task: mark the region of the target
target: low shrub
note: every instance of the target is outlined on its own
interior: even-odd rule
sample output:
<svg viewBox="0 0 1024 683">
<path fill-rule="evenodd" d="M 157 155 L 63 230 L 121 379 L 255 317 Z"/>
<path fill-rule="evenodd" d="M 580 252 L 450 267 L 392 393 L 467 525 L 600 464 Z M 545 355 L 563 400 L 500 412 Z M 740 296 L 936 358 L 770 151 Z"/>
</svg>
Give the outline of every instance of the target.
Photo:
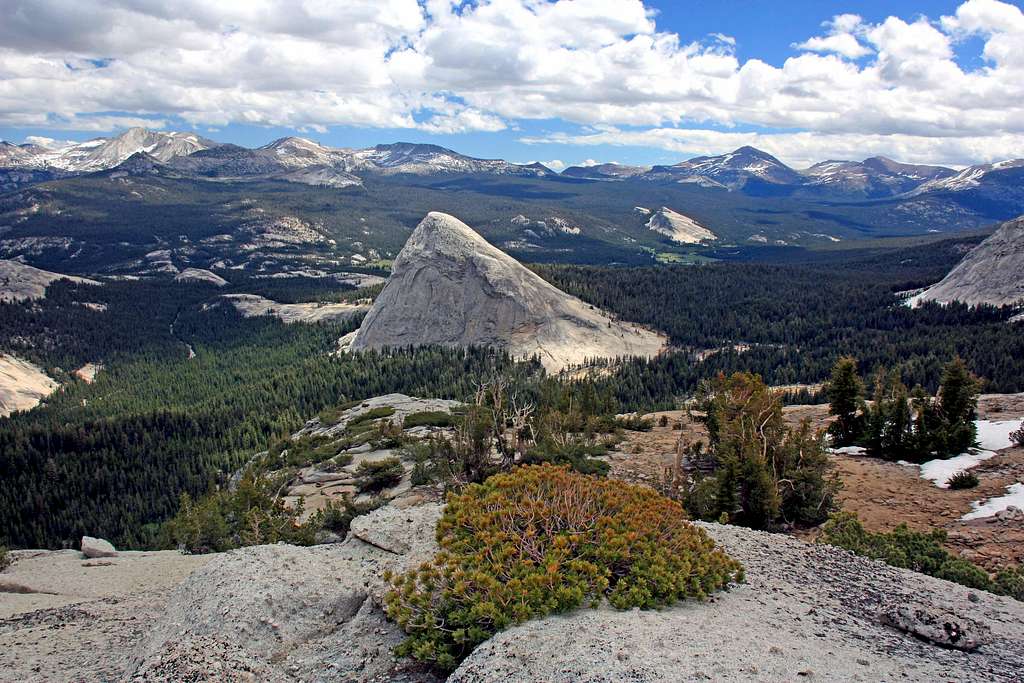
<svg viewBox="0 0 1024 683">
<path fill-rule="evenodd" d="M 616 416 L 614 423 L 618 427 L 631 431 L 649 431 L 654 427 L 654 422 L 653 418 L 646 418 L 639 415 Z"/>
<path fill-rule="evenodd" d="M 375 499 L 365 503 L 354 503 L 347 495 L 338 503 L 332 501 L 312 515 L 308 523 L 315 528 L 332 532 L 342 537 L 347 535 L 352 521 L 357 517 L 373 511 L 382 505 L 383 501 Z"/>
<path fill-rule="evenodd" d="M 833 515 L 823 527 L 819 542 L 850 550 L 856 554 L 884 561 L 888 564 L 934 576 L 950 555 L 942 546 L 946 538 L 945 531 L 935 529 L 928 533 L 912 531 L 903 523 L 888 533 L 872 533 L 865 530 L 859 519 L 852 513 L 843 512 Z"/>
<path fill-rule="evenodd" d="M 934 575 L 939 578 L 980 590 L 992 590 L 990 575 L 980 567 L 961 557 L 949 557 L 939 568 Z"/>
<path fill-rule="evenodd" d="M 743 578 L 743 567 L 723 553 L 703 531 L 687 523 L 682 507 L 648 488 L 584 476 L 561 466 L 525 466 L 492 477 L 451 496 L 436 530 L 441 550 L 434 560 L 400 576 L 388 576 L 393 585 L 386 598 L 387 614 L 409 634 L 397 653 L 424 661 L 442 670 L 451 670 L 480 643 L 505 627 L 534 618 L 608 600 L 615 608 L 656 608 L 690 596 L 700 598 Z"/>
<path fill-rule="evenodd" d="M 376 492 L 395 485 L 399 483 L 404 475 L 405 470 L 399 458 L 387 458 L 382 460 L 372 461 L 363 461 L 356 469 L 356 486 L 360 492 Z"/>
<path fill-rule="evenodd" d="M 346 425 L 345 431 L 349 433 L 356 433 L 364 431 L 372 426 L 369 424 L 375 420 L 395 415 L 395 408 L 388 406 L 379 406 L 381 407 L 373 408 L 352 418 Z"/>
<path fill-rule="evenodd" d="M 312 525 L 298 523 L 303 513 L 302 498 L 295 508 L 286 507 L 279 494 L 287 475 L 268 477 L 250 471 L 243 476 L 234 490 L 217 490 L 195 502 L 188 494 L 181 494 L 179 512 L 161 526 L 159 546 L 167 548 L 177 548 L 185 552 L 197 554 L 223 551 L 246 546 L 282 542 L 298 545 L 309 545 L 313 543 L 317 529 Z"/>
<path fill-rule="evenodd" d="M 948 479 L 946 483 L 950 489 L 959 490 L 973 488 L 978 486 L 979 480 L 976 474 L 968 470 L 957 472 Z"/>
<path fill-rule="evenodd" d="M 928 533 L 914 532 L 902 524 L 889 533 L 872 533 L 865 530 L 855 514 L 843 512 L 832 516 L 824 526 L 818 541 L 849 550 L 856 554 L 880 560 L 894 566 L 906 568 L 973 588 L 1024 600 L 1024 570 L 1020 567 L 1001 569 L 993 579 L 983 568 L 949 552 L 942 547 L 947 535 L 942 530 L 934 530 Z"/>
<path fill-rule="evenodd" d="M 993 580 L 993 592 L 1002 595 L 1006 595 L 1020 601 L 1024 601 L 1024 567 L 1018 566 L 1014 568 L 1006 568 L 998 572 Z"/>
<path fill-rule="evenodd" d="M 1011 433 L 1010 436 L 1011 442 L 1017 447 L 1024 447 L 1024 423 L 1020 428 Z"/>
<path fill-rule="evenodd" d="M 0 571 L 2 571 L 8 567 L 12 562 L 9 552 L 6 546 L 0 545 Z"/>
<path fill-rule="evenodd" d="M 362 400 L 355 400 L 342 403 L 333 407 L 327 408 L 320 412 L 318 417 L 322 425 L 334 424 L 338 422 L 342 413 L 361 404 Z"/>
<path fill-rule="evenodd" d="M 440 427 L 450 427 L 455 424 L 456 419 L 452 414 L 442 411 L 424 411 L 408 414 L 403 421 L 403 428 L 408 429 L 419 426 Z"/>
</svg>

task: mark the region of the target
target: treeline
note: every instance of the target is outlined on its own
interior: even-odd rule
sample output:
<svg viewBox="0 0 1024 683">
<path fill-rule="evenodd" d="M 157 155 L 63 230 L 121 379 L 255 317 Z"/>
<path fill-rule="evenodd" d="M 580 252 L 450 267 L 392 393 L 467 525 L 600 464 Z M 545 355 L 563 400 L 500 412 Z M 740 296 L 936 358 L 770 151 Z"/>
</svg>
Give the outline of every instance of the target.
<svg viewBox="0 0 1024 683">
<path fill-rule="evenodd" d="M 744 371 L 758 373 L 771 385 L 821 382 L 827 378 L 838 357 L 856 356 L 864 367 L 900 366 L 903 382 L 936 391 L 944 363 L 954 356 L 962 357 L 970 370 L 983 379 L 985 391 L 1014 392 L 1024 390 L 1024 336 L 1019 325 L 1006 322 L 1014 312 L 1009 308 L 926 305 L 914 310 L 903 305 L 893 292 L 939 279 L 949 265 L 945 256 L 907 272 L 890 267 L 891 254 L 882 259 L 814 266 L 739 263 L 651 268 L 623 268 L 539 266 L 535 270 L 558 287 L 626 319 L 667 331 L 676 350 L 653 360 L 628 362 L 612 378 L 619 401 L 628 406 L 664 406 L 675 397 L 692 393 L 700 379 L 722 372 Z M 696 360 L 697 351 L 705 351 L 703 363 Z"/>
</svg>

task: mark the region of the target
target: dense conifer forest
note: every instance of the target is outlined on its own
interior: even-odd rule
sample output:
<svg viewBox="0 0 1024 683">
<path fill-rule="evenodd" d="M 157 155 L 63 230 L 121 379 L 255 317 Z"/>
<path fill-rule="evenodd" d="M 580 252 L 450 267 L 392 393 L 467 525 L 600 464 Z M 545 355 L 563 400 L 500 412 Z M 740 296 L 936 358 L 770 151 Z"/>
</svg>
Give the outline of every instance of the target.
<svg viewBox="0 0 1024 683">
<path fill-rule="evenodd" d="M 628 361 L 610 380 L 621 403 L 631 406 L 663 406 L 674 397 L 692 392 L 700 380 L 721 372 L 746 371 L 760 373 L 769 385 L 819 382 L 826 379 L 838 357 L 856 356 L 865 373 L 879 366 L 898 368 L 903 382 L 936 391 L 944 364 L 958 354 L 983 381 L 983 391 L 1012 392 L 1024 390 L 1024 338 L 1020 325 L 1006 322 L 1015 312 L 1008 308 L 927 305 L 912 310 L 897 294 L 938 281 L 963 255 L 960 240 L 942 243 L 803 265 L 787 263 L 737 263 L 651 268 L 617 268 L 578 266 L 538 266 L 536 271 L 560 288 L 627 319 L 668 332 L 675 350 L 651 361 Z"/>
</svg>

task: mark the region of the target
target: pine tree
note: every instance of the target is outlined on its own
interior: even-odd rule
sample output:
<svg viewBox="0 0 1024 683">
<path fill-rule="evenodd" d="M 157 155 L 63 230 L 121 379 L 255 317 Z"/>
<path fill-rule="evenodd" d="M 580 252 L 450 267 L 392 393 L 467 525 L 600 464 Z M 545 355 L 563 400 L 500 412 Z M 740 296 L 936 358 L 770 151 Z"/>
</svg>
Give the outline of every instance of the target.
<svg viewBox="0 0 1024 683">
<path fill-rule="evenodd" d="M 975 422 L 978 396 L 981 384 L 969 371 L 958 356 L 944 367 L 941 386 L 938 395 L 938 401 L 943 421 L 944 437 L 941 444 L 941 453 L 949 455 L 958 454 L 975 445 L 977 433 Z"/>
<path fill-rule="evenodd" d="M 864 385 L 857 372 L 857 361 L 851 357 L 843 357 L 838 360 L 833 368 L 830 380 L 825 390 L 830 402 L 830 414 L 838 417 L 829 430 L 835 446 L 845 446 L 853 443 L 863 434 L 865 405 L 864 398 Z"/>
</svg>

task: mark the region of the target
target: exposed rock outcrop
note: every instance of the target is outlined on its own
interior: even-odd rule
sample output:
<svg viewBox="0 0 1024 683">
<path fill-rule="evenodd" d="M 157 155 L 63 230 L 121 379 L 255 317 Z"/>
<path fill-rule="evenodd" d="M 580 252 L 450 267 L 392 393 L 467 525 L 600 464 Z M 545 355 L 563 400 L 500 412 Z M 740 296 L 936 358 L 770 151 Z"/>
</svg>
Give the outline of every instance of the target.
<svg viewBox="0 0 1024 683">
<path fill-rule="evenodd" d="M 313 323 L 344 320 L 369 310 L 369 305 L 339 302 L 280 303 L 254 294 L 229 294 L 222 297 L 227 300 L 245 317 L 269 315 L 275 316 L 287 323 Z"/>
<path fill-rule="evenodd" d="M 29 362 L 6 353 L 0 353 L 0 417 L 4 417 L 16 411 L 29 410 L 39 404 L 42 399 L 50 395 L 58 388 L 59 384 L 51 378 L 39 367 Z"/>
<path fill-rule="evenodd" d="M 548 370 L 553 372 L 595 357 L 654 356 L 665 346 L 666 338 L 658 333 L 616 320 L 609 315 L 562 292 L 489 243 L 457 218 L 433 211 L 419 224 L 394 262 L 392 275 L 350 344 L 351 350 L 413 345 L 496 346 L 519 358 L 537 355 Z"/>
<path fill-rule="evenodd" d="M 387 507 L 354 521 L 349 538 L 342 544 L 303 548 L 281 544 L 247 548 L 223 554 L 192 574 L 173 594 L 166 613 L 137 652 L 128 679 L 136 681 L 195 680 L 325 681 L 329 680 L 366 681 L 382 680 L 431 681 L 436 680 L 411 662 L 396 660 L 391 651 L 403 638 L 401 631 L 386 619 L 378 605 L 386 588 L 384 570 L 401 571 L 429 559 L 437 550 L 433 532 L 442 507 L 431 505 L 404 510 Z"/>
<path fill-rule="evenodd" d="M 675 242 L 685 244 L 696 244 L 707 241 L 718 240 L 717 236 L 710 230 L 706 228 L 688 216 L 681 214 L 666 207 L 662 207 L 651 215 L 646 225 L 648 229 L 668 237 Z"/>
<path fill-rule="evenodd" d="M 176 275 L 173 279 L 177 282 L 188 282 L 192 283 L 205 282 L 220 287 L 225 286 L 229 284 L 227 280 L 209 270 L 197 268 L 186 268 Z"/>
<path fill-rule="evenodd" d="M 381 610 L 384 570 L 401 571 L 430 558 L 437 549 L 434 533 L 441 506 L 433 504 L 404 509 L 388 506 L 356 520 L 344 544 L 304 548 L 285 545 L 259 546 L 211 556 L 186 557 L 175 553 L 130 553 L 85 567 L 76 551 L 16 551 L 15 564 L 2 575 L 37 590 L 79 590 L 76 599 L 55 594 L 7 595 L 0 603 L 0 668 L 13 680 L 31 683 L 52 680 L 203 681 L 381 681 L 432 682 L 438 679 L 411 662 L 394 658 L 392 649 L 404 636 Z M 659 611 L 584 609 L 525 623 L 500 633 L 477 649 L 451 676 L 452 683 L 522 681 L 565 683 L 637 681 L 1017 681 L 1024 662 L 1024 604 L 868 560 L 828 546 L 810 545 L 786 536 L 715 524 L 701 524 L 719 545 L 745 565 L 747 582 L 703 602 L 689 601 Z M 978 647 L 970 654 L 933 643 L 948 636 L 947 621 Z M 25 608 L 4 613 L 12 597 Z"/>
<path fill-rule="evenodd" d="M 44 298 L 47 287 L 53 282 L 60 279 L 64 279 L 80 284 L 99 285 L 99 282 L 84 278 L 56 273 L 36 268 L 17 261 L 0 259 L 0 302 L 14 302 Z"/>
<path fill-rule="evenodd" d="M 721 547 L 745 565 L 747 582 L 704 603 L 688 602 L 659 611 L 580 610 L 570 614 L 531 621 L 501 633 L 477 648 L 453 675 L 449 683 L 493 683 L 516 680 L 545 681 L 549 683 L 610 683 L 622 681 L 895 681 L 1017 681 L 1024 662 L 1024 604 L 862 558 L 829 546 L 810 545 L 786 536 L 715 524 L 701 524 Z M 903 612 L 948 615 L 946 619 L 969 627 L 971 639 L 981 633 L 991 640 L 969 655 L 919 639 L 929 617 L 908 620 L 906 629 L 881 624 L 880 611 L 904 607 Z"/>
<path fill-rule="evenodd" d="M 914 297 L 912 302 L 935 301 L 942 303 L 957 301 L 972 305 L 987 304 L 998 306 L 1024 303 L 1024 215 L 1013 220 L 1003 223 L 995 232 L 967 254 L 941 281 Z"/>
<path fill-rule="evenodd" d="M 97 558 L 116 557 L 118 553 L 114 546 L 108 541 L 104 539 L 87 536 L 83 536 L 80 545 L 82 554 L 87 558 L 92 559 Z"/>
</svg>

